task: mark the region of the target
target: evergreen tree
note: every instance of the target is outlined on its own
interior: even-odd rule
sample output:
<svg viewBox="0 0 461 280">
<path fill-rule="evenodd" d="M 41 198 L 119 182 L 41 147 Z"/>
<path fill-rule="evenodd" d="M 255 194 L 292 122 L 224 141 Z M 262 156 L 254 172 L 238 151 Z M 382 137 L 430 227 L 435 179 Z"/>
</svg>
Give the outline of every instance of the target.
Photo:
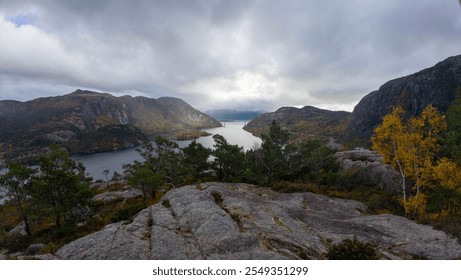
<svg viewBox="0 0 461 280">
<path fill-rule="evenodd" d="M 14 162 L 10 162 L 8 166 L 8 170 L 5 174 L 0 176 L 0 186 L 4 186 L 7 191 L 6 196 L 12 199 L 16 205 L 17 210 L 21 220 L 24 222 L 26 234 L 31 237 L 31 231 L 27 214 L 24 208 L 24 202 L 26 201 L 32 179 L 36 172 L 34 169 L 24 166 Z"/>
<path fill-rule="evenodd" d="M 202 144 L 198 143 L 194 140 L 186 147 L 182 148 L 183 156 L 183 164 L 193 175 L 195 179 L 198 179 L 204 175 L 210 168 L 210 164 L 208 160 L 211 154 L 211 149 L 205 148 Z"/>
<path fill-rule="evenodd" d="M 215 171 L 217 175 L 219 180 L 226 181 L 236 181 L 243 178 L 243 177 L 246 172 L 246 159 L 245 154 L 242 147 L 240 147 L 237 145 L 230 145 L 222 135 L 216 134 L 213 137 L 215 142 L 214 147 L 215 149 L 212 153 L 214 159 L 212 163 L 212 167 Z"/>
<path fill-rule="evenodd" d="M 49 205 L 52 208 L 56 227 L 59 228 L 65 224 L 71 226 L 75 225 L 75 223 L 79 218 L 79 211 L 90 205 L 93 194 L 89 186 L 92 179 L 86 176 L 85 169 L 81 163 L 77 163 L 73 161 L 67 151 L 56 145 L 52 145 L 50 153 L 40 158 L 39 169 L 39 175 L 33 180 L 32 189 L 32 196 L 45 205 Z"/>
<path fill-rule="evenodd" d="M 263 170 L 262 170 L 266 177 L 266 184 L 270 185 L 274 179 L 276 179 L 283 173 L 286 168 L 287 161 L 284 151 L 289 139 L 289 135 L 287 131 L 282 129 L 274 120 L 271 124 L 269 128 L 269 134 L 261 134 L 262 144 L 261 143 L 262 158 L 261 165 Z"/>
<path fill-rule="evenodd" d="M 459 165 L 461 165 L 461 87 L 459 87 L 456 94 L 455 98 L 452 102 L 446 113 L 446 120 L 447 128 L 446 135 L 444 141 L 444 149 L 448 157 L 449 157 L 455 162 Z"/>
</svg>

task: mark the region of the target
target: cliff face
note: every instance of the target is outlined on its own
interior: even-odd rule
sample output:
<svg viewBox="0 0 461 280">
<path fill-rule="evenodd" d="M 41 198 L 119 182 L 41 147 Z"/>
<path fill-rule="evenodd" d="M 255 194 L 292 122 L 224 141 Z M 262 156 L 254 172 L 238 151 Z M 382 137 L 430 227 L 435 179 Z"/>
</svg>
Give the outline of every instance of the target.
<svg viewBox="0 0 461 280">
<path fill-rule="evenodd" d="M 121 222 L 108 225 L 100 231 L 91 234 L 68 244 L 59 249 L 54 256 L 43 256 L 43 258 L 76 259 L 248 259 L 320 259 L 324 258 L 329 246 L 354 236 L 363 241 L 377 244 L 381 259 L 410 259 L 416 256 L 432 259 L 455 259 L 461 257 L 461 245 L 453 238 L 442 232 L 425 225 L 421 225 L 402 217 L 391 215 L 366 215 L 366 206 L 357 201 L 331 198 L 321 195 L 306 193 L 281 194 L 267 189 L 243 184 L 205 183 L 195 186 L 187 186 L 172 190 L 163 196 L 161 202 L 141 211 L 129 222 Z"/>
<path fill-rule="evenodd" d="M 363 98 L 355 107 L 352 114 L 352 119 L 348 127 L 347 132 L 348 138 L 355 138 L 367 140 L 372 136 L 374 128 L 382 122 L 382 117 L 391 112 L 394 106 L 400 106 L 407 112 L 407 117 L 419 115 L 426 106 L 433 105 L 442 113 L 446 112 L 455 96 L 456 92 L 461 86 L 461 55 L 450 57 L 432 67 L 408 76 L 389 81 L 383 85 L 376 91 L 372 92 Z"/>
<path fill-rule="evenodd" d="M 180 99 L 164 97 L 157 99 L 125 96 L 121 97 L 115 97 L 109 94 L 78 90 L 75 92 L 64 96 L 41 98 L 27 102 L 7 101 L 0 101 L 0 145 L 8 157 L 35 151 L 52 143 L 57 143 L 64 146 L 74 153 L 105 151 L 137 145 L 144 134 L 163 134 L 175 132 L 184 129 L 197 129 L 221 126 L 218 121 L 198 111 Z"/>
<path fill-rule="evenodd" d="M 270 123 L 274 120 L 283 128 L 288 130 L 297 140 L 303 140 L 307 138 L 330 138 L 328 137 L 339 138 L 344 132 L 350 119 L 350 113 L 342 111 L 333 111 L 325 110 L 310 106 L 306 106 L 302 108 L 286 107 L 281 108 L 274 112 L 263 114 L 254 119 L 245 126 L 244 129 L 256 135 L 260 135 L 262 133 L 267 133 Z"/>
</svg>

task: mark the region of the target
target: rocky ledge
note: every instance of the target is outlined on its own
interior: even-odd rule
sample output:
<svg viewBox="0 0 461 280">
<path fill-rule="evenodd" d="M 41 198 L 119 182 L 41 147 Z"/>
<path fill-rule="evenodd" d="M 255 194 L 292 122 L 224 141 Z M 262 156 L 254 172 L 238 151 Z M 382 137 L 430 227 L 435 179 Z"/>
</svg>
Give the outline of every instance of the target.
<svg viewBox="0 0 461 280">
<path fill-rule="evenodd" d="M 432 259 L 453 259 L 461 257 L 461 246 L 457 240 L 442 232 L 425 225 L 421 225 L 402 217 L 387 214 L 379 215 L 366 215 L 366 206 L 357 201 L 331 198 L 311 193 L 299 193 L 287 194 L 277 193 L 269 189 L 242 184 L 207 183 L 198 185 L 192 185 L 172 190 L 163 196 L 161 202 L 139 212 L 132 220 L 108 225 L 100 231 L 69 243 L 57 251 L 54 257 L 61 259 L 297 259 L 301 258 L 322 259 L 330 246 L 347 238 L 356 237 L 360 240 L 377 244 L 382 259 L 409 259 L 416 256 Z"/>
</svg>

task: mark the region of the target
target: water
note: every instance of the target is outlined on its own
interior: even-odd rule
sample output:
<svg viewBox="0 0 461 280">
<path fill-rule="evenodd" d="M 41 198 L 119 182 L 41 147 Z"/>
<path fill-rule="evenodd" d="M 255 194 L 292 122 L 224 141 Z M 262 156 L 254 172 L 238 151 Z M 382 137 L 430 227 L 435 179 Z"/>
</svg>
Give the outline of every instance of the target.
<svg viewBox="0 0 461 280">
<path fill-rule="evenodd" d="M 132 163 L 136 160 L 141 161 L 142 157 L 132 148 L 117 151 L 84 155 L 78 155 L 72 156 L 73 160 L 80 162 L 84 165 L 88 174 L 93 177 L 94 181 L 100 179 L 105 180 L 105 177 L 102 172 L 107 169 L 109 170 L 109 178 L 113 176 L 114 171 L 120 174 L 123 174 L 123 165 L 126 164 Z M 205 130 L 212 135 L 200 138 L 196 140 L 199 143 L 208 148 L 213 148 L 214 142 L 212 136 L 215 134 L 220 134 L 225 137 L 230 144 L 237 144 L 247 150 L 261 143 L 261 139 L 242 129 L 246 122 L 227 122 L 224 127 L 209 129 Z M 186 140 L 184 141 L 176 141 L 181 148 L 188 146 L 193 140 Z"/>
<path fill-rule="evenodd" d="M 103 173 L 104 170 L 109 170 L 109 180 L 115 172 L 123 175 L 123 165 L 126 164 L 132 163 L 136 160 L 141 161 L 143 160 L 139 153 L 135 151 L 135 148 L 130 148 L 116 151 L 101 153 L 71 156 L 73 160 L 80 162 L 84 165 L 88 174 L 95 180 L 104 180 L 106 179 Z M 243 147 L 246 150 L 250 149 L 256 145 L 261 143 L 261 139 L 242 129 L 246 122 L 238 121 L 240 122 L 226 122 L 224 127 L 214 128 L 205 130 L 212 135 L 197 139 L 196 141 L 206 147 L 213 148 L 214 142 L 212 136 L 215 134 L 220 134 L 225 137 L 230 144 L 236 144 Z M 176 141 L 181 148 L 188 146 L 193 140 L 186 140 L 184 141 Z M 1 197 L 5 190 L 0 187 L 0 205 L 5 200 Z M 0 173 L 5 172 L 4 168 Z"/>
</svg>

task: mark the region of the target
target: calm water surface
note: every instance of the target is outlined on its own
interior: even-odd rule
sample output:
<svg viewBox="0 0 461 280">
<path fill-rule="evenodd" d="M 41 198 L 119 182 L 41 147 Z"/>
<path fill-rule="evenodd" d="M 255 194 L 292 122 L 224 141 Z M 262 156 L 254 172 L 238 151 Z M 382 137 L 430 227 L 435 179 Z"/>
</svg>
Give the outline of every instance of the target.
<svg viewBox="0 0 461 280">
<path fill-rule="evenodd" d="M 93 177 L 93 180 L 104 179 L 103 171 L 107 169 L 110 171 L 109 176 L 110 178 L 115 171 L 121 174 L 123 173 L 123 164 L 133 163 L 136 160 L 141 161 L 142 159 L 134 148 L 116 151 L 103 153 L 99 153 L 87 155 L 78 155 L 72 156 L 73 160 L 81 162 L 85 167 L 88 174 Z M 212 134 L 220 134 L 225 137 L 230 144 L 236 144 L 243 147 L 246 151 L 251 148 L 256 144 L 261 144 L 261 139 L 242 129 L 246 122 L 227 122 L 224 127 L 210 129 L 204 130 Z M 213 140 L 212 135 L 204 137 L 195 140 L 199 143 L 208 148 L 213 148 L 214 141 Z M 180 147 L 187 147 L 193 140 L 188 140 L 186 141 L 176 141 Z"/>
</svg>

